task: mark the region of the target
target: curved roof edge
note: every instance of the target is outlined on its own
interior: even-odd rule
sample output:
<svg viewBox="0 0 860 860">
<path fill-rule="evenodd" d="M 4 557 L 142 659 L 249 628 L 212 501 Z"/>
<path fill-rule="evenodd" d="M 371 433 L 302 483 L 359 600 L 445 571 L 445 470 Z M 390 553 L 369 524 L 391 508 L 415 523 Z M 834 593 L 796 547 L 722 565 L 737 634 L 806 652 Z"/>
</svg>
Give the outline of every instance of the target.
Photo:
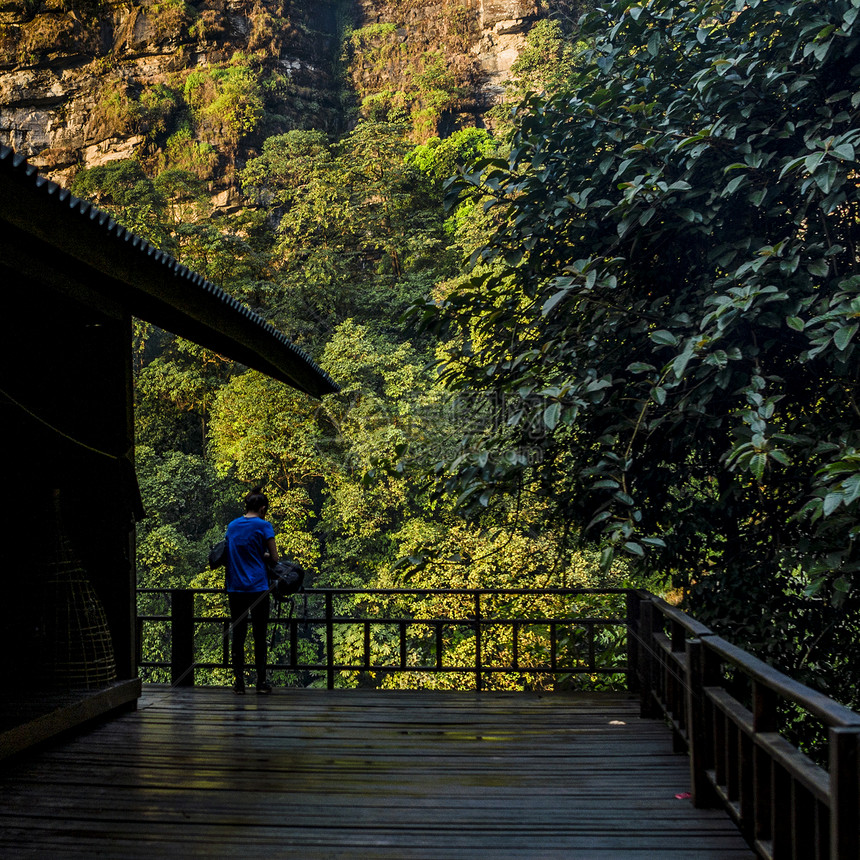
<svg viewBox="0 0 860 860">
<path fill-rule="evenodd" d="M 83 265 L 88 287 L 111 303 L 118 302 L 134 315 L 191 340 L 316 397 L 340 390 L 337 384 L 309 356 L 263 318 L 218 287 L 134 233 L 119 225 L 109 214 L 38 174 L 37 169 L 8 147 L 0 145 L 0 228 L 4 222 L 55 250 L 61 256 Z"/>
</svg>

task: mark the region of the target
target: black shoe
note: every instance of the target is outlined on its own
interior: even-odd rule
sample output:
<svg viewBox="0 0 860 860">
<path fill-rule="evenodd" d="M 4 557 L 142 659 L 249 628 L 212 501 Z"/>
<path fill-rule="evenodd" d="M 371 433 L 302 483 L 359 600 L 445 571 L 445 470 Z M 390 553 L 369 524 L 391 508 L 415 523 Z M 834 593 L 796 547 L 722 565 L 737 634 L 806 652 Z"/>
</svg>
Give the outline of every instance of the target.
<svg viewBox="0 0 860 860">
<path fill-rule="evenodd" d="M 240 680 L 236 680 L 233 685 L 233 692 L 238 695 L 245 695 L 245 686 L 244 681 Z"/>
<path fill-rule="evenodd" d="M 265 682 L 256 684 L 256 692 L 259 694 L 268 694 L 272 692 L 272 686 Z"/>
</svg>

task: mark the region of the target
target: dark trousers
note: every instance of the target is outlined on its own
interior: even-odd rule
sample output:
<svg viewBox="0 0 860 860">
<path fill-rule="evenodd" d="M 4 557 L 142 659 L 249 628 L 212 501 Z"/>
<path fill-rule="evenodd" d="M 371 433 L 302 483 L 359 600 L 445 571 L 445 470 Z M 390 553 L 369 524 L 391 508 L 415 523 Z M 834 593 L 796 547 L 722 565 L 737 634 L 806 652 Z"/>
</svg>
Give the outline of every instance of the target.
<svg viewBox="0 0 860 860">
<path fill-rule="evenodd" d="M 266 678 L 267 648 L 266 636 L 270 611 L 269 592 L 228 592 L 228 597 L 231 616 L 232 642 L 232 661 L 236 680 L 244 679 L 244 649 L 247 632 L 249 615 L 251 622 L 254 644 L 254 653 L 258 684 L 264 682 Z"/>
</svg>

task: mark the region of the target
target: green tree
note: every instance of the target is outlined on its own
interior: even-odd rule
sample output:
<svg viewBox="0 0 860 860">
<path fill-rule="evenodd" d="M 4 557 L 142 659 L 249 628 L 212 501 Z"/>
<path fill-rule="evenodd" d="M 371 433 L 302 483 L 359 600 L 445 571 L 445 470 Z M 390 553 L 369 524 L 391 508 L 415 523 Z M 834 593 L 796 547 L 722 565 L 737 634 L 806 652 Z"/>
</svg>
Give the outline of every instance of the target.
<svg viewBox="0 0 860 860">
<path fill-rule="evenodd" d="M 398 328 L 397 318 L 414 300 L 427 293 L 439 271 L 456 267 L 456 256 L 448 251 L 450 242 L 443 228 L 444 218 L 436 196 L 429 193 L 427 177 L 405 161 L 411 149 L 403 125 L 364 122 L 337 143 L 329 143 L 320 132 L 293 132 L 268 140 L 261 156 L 249 162 L 242 175 L 246 190 L 267 207 L 277 222 L 275 256 L 281 298 L 270 307 L 274 317 L 291 335 L 317 342 L 349 317 L 392 331 Z"/>
<path fill-rule="evenodd" d="M 136 435 L 138 443 L 148 445 L 161 452 L 171 450 L 202 453 L 205 446 L 209 410 L 218 389 L 229 378 L 233 367 L 232 363 L 197 345 L 154 329 L 146 337 L 155 339 L 154 355 L 150 355 L 136 375 L 135 402 L 137 412 Z M 140 346 L 146 352 L 145 343 Z"/>
<path fill-rule="evenodd" d="M 490 157 L 497 154 L 498 144 L 485 129 L 467 128 L 457 131 L 443 139 L 436 137 L 429 139 L 426 143 L 418 145 L 406 156 L 406 163 L 414 166 L 433 181 L 440 191 L 444 183 L 455 176 L 462 166 L 473 163 L 481 158 Z"/>
<path fill-rule="evenodd" d="M 241 215 L 212 217 L 202 181 L 209 155 L 193 145 L 191 134 L 176 134 L 168 163 L 177 166 L 150 178 L 137 162 L 119 163 L 104 171 L 81 172 L 80 187 L 202 274 L 252 306 L 311 351 L 344 388 L 319 404 L 257 373 L 243 373 L 229 361 L 151 326 L 136 323 L 134 360 L 139 479 L 148 517 L 138 526 L 138 566 L 141 587 L 220 587 L 224 574 L 206 570 L 206 551 L 241 508 L 241 498 L 252 484 L 264 483 L 272 501 L 272 516 L 282 549 L 308 567 L 315 585 L 392 585 L 593 584 L 593 564 L 565 547 L 543 520 L 550 507 L 541 499 L 524 498 L 494 506 L 492 523 L 472 523 L 457 515 L 451 499 L 440 496 L 425 474 L 434 461 L 455 456 L 464 423 L 492 421 L 492 411 L 475 401 L 449 402 L 428 366 L 439 344 L 400 319 L 401 311 L 428 293 L 441 297 L 476 273 L 462 274 L 459 257 L 483 242 L 496 213 L 484 214 L 480 190 L 446 218 L 442 206 L 446 179 L 465 162 L 499 153 L 496 142 L 483 130 L 468 129 L 414 148 L 405 135 L 405 125 L 364 122 L 339 141 L 315 131 L 296 131 L 270 139 L 242 173 L 249 206 Z M 202 77 L 188 91 L 200 115 L 215 93 L 213 81 Z M 147 656 L 165 655 L 166 630 L 150 624 L 144 646 Z M 198 643 L 200 659 L 220 660 L 220 630 Z M 141 610 L 163 615 L 167 601 L 141 596 Z M 223 610 L 221 594 L 199 600 L 198 610 Z M 467 635 L 459 646 L 465 656 L 471 646 Z"/>
<path fill-rule="evenodd" d="M 568 90 L 548 98 L 533 97 L 517 111 L 510 158 L 488 162 L 466 175 L 470 186 L 493 199 L 505 223 L 483 251 L 488 267 L 446 299 L 440 315 L 454 338 L 441 372 L 454 389 L 495 392 L 498 421 L 490 439 L 468 439 L 458 460 L 439 469 L 476 510 L 509 493 L 530 493 L 546 500 L 556 522 L 573 524 L 605 542 L 604 563 L 621 549 L 651 569 L 673 572 L 694 589 L 694 604 L 704 616 L 795 673 L 851 699 L 860 681 L 847 657 L 858 630 L 858 555 L 854 540 L 860 528 L 860 426 L 856 404 L 858 305 L 856 152 L 860 137 L 857 86 L 860 39 L 855 2 L 652 2 L 645 5 L 618 3 L 585 19 L 582 35 L 590 44 Z"/>
<path fill-rule="evenodd" d="M 167 201 L 161 189 L 147 176 L 138 162 L 131 159 L 118 161 L 80 171 L 72 182 L 71 190 L 75 195 L 91 201 L 100 207 L 109 210 L 119 223 L 166 251 L 172 250 L 169 233 L 165 225 Z"/>
<path fill-rule="evenodd" d="M 578 44 L 565 32 L 559 20 L 546 18 L 536 22 L 527 35 L 525 45 L 511 67 L 511 78 L 506 87 L 508 100 L 514 101 L 530 92 L 556 92 L 569 84 L 575 74 L 578 54 L 585 48 L 584 42 Z"/>
</svg>

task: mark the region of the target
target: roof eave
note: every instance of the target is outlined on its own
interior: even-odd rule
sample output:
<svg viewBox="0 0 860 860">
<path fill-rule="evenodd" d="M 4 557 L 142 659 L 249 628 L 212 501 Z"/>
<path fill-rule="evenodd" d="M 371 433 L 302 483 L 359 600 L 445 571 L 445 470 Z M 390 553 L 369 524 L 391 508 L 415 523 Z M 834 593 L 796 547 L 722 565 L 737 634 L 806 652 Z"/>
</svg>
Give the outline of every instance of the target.
<svg viewBox="0 0 860 860">
<path fill-rule="evenodd" d="M 89 286 L 113 302 L 120 300 L 132 314 L 288 384 L 315 397 L 340 390 L 330 376 L 288 338 L 236 299 L 137 235 L 120 226 L 108 214 L 40 176 L 34 168 L 6 147 L 0 147 L 0 192 L 3 202 L 0 219 L 32 234 L 44 244 L 83 263 L 99 274 Z"/>
</svg>

